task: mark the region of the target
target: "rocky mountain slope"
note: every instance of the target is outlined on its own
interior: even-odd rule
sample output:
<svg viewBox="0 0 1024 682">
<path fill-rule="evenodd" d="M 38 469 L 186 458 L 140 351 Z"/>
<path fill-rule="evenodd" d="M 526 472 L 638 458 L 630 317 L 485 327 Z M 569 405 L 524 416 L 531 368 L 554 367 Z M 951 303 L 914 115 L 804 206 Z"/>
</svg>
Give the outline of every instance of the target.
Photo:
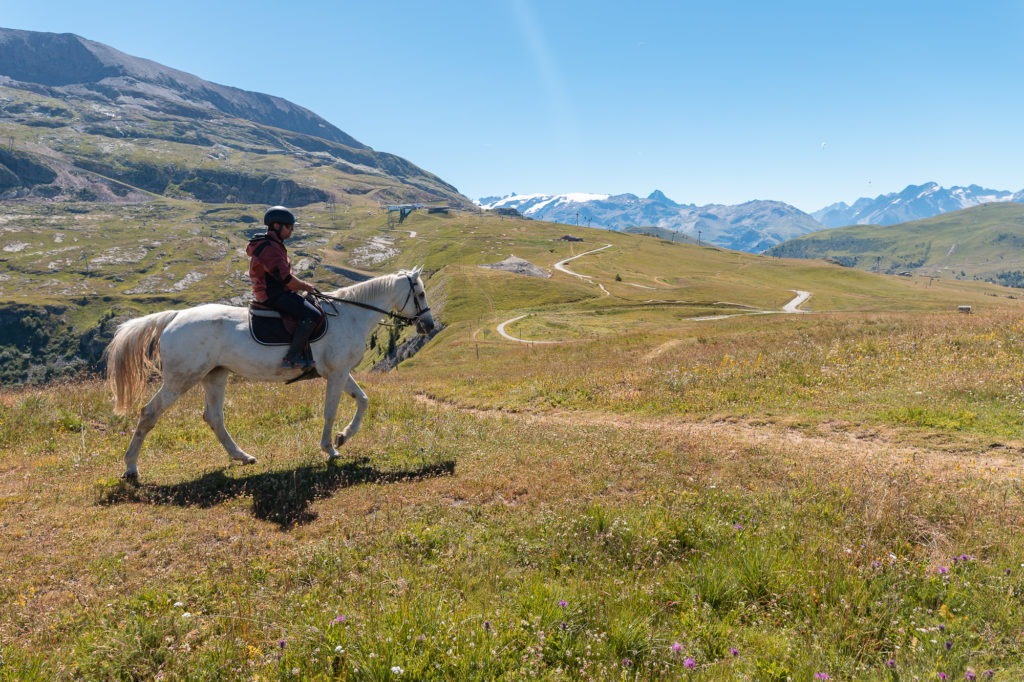
<svg viewBox="0 0 1024 682">
<path fill-rule="evenodd" d="M 146 199 L 146 193 L 213 203 L 284 203 L 297 206 L 318 202 L 352 203 L 352 197 L 367 197 L 381 202 L 438 201 L 468 207 L 468 201 L 451 185 L 400 157 L 371 149 L 312 112 L 280 98 L 216 84 L 74 35 L 0 29 L 0 113 L 6 153 L 0 160 L 0 197 L 7 199 L 131 202 Z"/>
<path fill-rule="evenodd" d="M 476 202 L 484 209 L 516 209 L 526 217 L 568 224 L 579 224 L 615 230 L 649 226 L 680 233 L 726 248 L 757 253 L 789 239 L 823 229 L 823 225 L 807 214 L 783 202 L 756 200 L 737 205 L 700 205 L 676 203 L 659 190 L 644 199 L 632 194 L 610 195 L 583 194 L 543 195 L 516 195 L 482 198 Z"/>
</svg>

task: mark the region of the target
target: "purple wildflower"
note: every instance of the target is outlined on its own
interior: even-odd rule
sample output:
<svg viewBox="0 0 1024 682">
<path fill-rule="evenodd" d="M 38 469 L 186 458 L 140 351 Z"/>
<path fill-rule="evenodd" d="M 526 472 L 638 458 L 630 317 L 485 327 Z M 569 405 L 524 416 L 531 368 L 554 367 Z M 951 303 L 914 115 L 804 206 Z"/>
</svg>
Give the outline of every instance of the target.
<svg viewBox="0 0 1024 682">
<path fill-rule="evenodd" d="M 730 648 L 730 653 L 733 657 L 737 657 L 740 651 L 736 648 Z"/>
<path fill-rule="evenodd" d="M 486 631 L 491 629 L 491 622 L 488 620 L 484 620 L 483 623 L 483 627 Z"/>
<path fill-rule="evenodd" d="M 632 663 L 631 659 L 625 657 L 622 661 L 622 666 L 625 667 L 631 667 Z"/>
<path fill-rule="evenodd" d="M 938 675 L 941 680 L 945 680 L 948 678 L 947 677 L 946 673 L 942 672 L 938 672 Z"/>
<path fill-rule="evenodd" d="M 943 566 L 939 566 L 937 571 L 941 574 L 948 574 L 950 569 L 947 567 Z"/>
<path fill-rule="evenodd" d="M 678 642 L 674 642 L 671 646 L 672 651 L 677 653 L 681 651 L 682 649 L 682 645 Z"/>
<path fill-rule="evenodd" d="M 830 680 L 830 677 L 828 673 L 824 672 L 817 672 L 819 673 L 815 673 L 814 678 L 817 680 Z"/>
<path fill-rule="evenodd" d="M 976 680 L 977 678 L 975 673 L 971 671 L 967 671 L 966 673 L 965 671 L 965 680 L 972 681 Z"/>
<path fill-rule="evenodd" d="M 688 669 L 694 669 L 696 666 L 696 660 L 692 657 L 688 657 L 684 660 L 683 665 Z"/>
<path fill-rule="evenodd" d="M 894 669 L 896 667 L 896 663 L 894 659 L 888 659 L 885 664 L 888 668 Z"/>
<path fill-rule="evenodd" d="M 346 618 L 344 615 L 340 615 L 330 621 L 331 626 L 332 625 L 337 625 L 342 623 L 345 622 Z"/>
<path fill-rule="evenodd" d="M 939 633 L 940 632 L 944 632 L 945 630 L 945 625 L 940 623 L 938 626 Z"/>
<path fill-rule="evenodd" d="M 563 599 L 558 602 L 558 606 L 564 608 L 568 606 L 568 602 Z"/>
<path fill-rule="evenodd" d="M 991 679 L 994 675 L 994 671 L 990 669 L 987 669 L 983 674 L 987 679 Z"/>
<path fill-rule="evenodd" d="M 953 645 L 952 641 L 947 640 L 944 645 L 946 649 L 946 650 L 950 650 L 953 646 Z"/>
<path fill-rule="evenodd" d="M 742 523 L 738 522 L 733 525 L 734 529 L 738 531 L 742 530 L 743 528 L 744 527 Z"/>
<path fill-rule="evenodd" d="M 285 648 L 287 644 L 285 639 L 279 639 L 278 644 L 279 648 L 283 649 Z"/>
</svg>

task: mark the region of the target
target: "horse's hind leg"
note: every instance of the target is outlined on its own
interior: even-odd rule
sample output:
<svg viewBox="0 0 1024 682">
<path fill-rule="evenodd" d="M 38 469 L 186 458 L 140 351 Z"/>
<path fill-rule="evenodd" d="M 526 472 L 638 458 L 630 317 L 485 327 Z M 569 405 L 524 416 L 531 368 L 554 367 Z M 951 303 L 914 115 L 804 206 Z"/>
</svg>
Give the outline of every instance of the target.
<svg viewBox="0 0 1024 682">
<path fill-rule="evenodd" d="M 256 462 L 256 458 L 241 450 L 233 440 L 225 428 L 223 408 L 226 386 L 229 371 L 222 367 L 218 367 L 207 374 L 201 382 L 205 391 L 205 406 L 203 414 L 203 418 L 214 432 L 222 445 L 233 460 L 246 464 L 252 464 Z"/>
<path fill-rule="evenodd" d="M 171 406 L 184 391 L 176 388 L 172 388 L 165 382 L 155 396 L 142 408 L 139 421 L 124 457 L 126 468 L 122 478 L 126 480 L 136 480 L 138 476 L 137 460 L 144 440 L 165 410 Z"/>
</svg>

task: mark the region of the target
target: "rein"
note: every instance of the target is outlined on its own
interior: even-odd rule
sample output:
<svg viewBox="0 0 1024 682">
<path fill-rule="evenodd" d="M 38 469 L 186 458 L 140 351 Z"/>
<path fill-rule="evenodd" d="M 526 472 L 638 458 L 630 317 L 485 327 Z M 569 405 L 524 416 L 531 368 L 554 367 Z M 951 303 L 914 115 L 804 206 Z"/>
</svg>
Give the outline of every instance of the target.
<svg viewBox="0 0 1024 682">
<path fill-rule="evenodd" d="M 413 316 L 408 316 L 388 310 L 363 302 L 332 296 L 319 291 L 315 291 L 311 295 L 316 299 L 330 303 L 335 310 L 334 315 L 337 316 L 337 308 L 332 304 L 341 303 L 351 305 L 380 313 L 396 321 L 401 326 L 411 325 L 418 322 L 420 317 L 424 314 L 430 311 L 429 307 L 423 309 L 419 309 L 419 304 L 415 300 L 417 307 L 417 313 Z M 413 293 L 414 289 L 414 285 L 411 279 L 407 277 L 410 284 L 410 292 L 406 300 L 406 304 Z"/>
</svg>

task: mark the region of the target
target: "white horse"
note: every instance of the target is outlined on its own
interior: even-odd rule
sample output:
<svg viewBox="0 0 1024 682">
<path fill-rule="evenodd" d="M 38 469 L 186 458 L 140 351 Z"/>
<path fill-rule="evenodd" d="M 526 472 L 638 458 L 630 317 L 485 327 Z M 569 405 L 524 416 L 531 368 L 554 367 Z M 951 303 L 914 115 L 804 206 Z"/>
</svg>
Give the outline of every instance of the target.
<svg viewBox="0 0 1024 682">
<path fill-rule="evenodd" d="M 229 371 L 256 380 L 285 381 L 298 377 L 303 370 L 281 367 L 282 347 L 260 345 L 250 337 L 247 309 L 209 303 L 188 309 L 159 312 L 134 319 L 120 325 L 106 351 L 108 382 L 114 395 L 116 414 L 126 414 L 140 399 L 152 372 L 159 362 L 164 384 L 144 408 L 124 458 L 126 467 L 123 478 L 131 480 L 138 478 L 137 460 L 144 440 L 163 412 L 190 388 L 200 381 L 205 389 L 204 418 L 232 459 L 246 465 L 256 463 L 256 458 L 240 449 L 225 429 L 223 404 Z M 329 328 L 323 337 L 310 345 L 318 372 L 327 379 L 321 447 L 330 461 L 340 456 L 330 438 L 342 390 L 352 397 L 358 405 L 354 416 L 335 441 L 339 446 L 356 435 L 369 399 L 349 373 L 363 356 L 369 329 L 387 315 L 416 322 L 418 333 L 427 334 L 435 327 L 420 276 L 421 267 L 371 279 L 328 293 L 347 302 L 334 304 L 338 315 L 329 317 Z"/>
</svg>

